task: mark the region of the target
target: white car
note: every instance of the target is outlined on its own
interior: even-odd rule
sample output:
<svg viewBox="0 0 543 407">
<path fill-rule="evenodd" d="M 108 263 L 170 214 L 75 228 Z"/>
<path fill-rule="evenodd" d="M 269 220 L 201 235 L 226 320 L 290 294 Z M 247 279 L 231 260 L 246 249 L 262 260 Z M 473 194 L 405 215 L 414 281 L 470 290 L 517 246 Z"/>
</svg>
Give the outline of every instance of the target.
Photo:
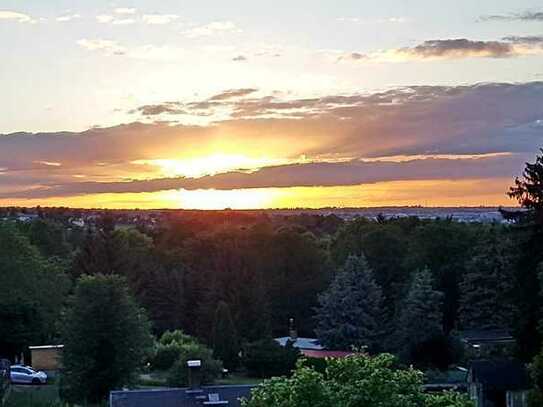
<svg viewBox="0 0 543 407">
<path fill-rule="evenodd" d="M 42 384 L 46 384 L 47 380 L 47 373 L 40 371 L 36 371 L 29 366 L 17 365 L 12 365 L 10 368 L 10 375 L 11 383 L 16 384 L 36 384 L 34 385 Z"/>
</svg>

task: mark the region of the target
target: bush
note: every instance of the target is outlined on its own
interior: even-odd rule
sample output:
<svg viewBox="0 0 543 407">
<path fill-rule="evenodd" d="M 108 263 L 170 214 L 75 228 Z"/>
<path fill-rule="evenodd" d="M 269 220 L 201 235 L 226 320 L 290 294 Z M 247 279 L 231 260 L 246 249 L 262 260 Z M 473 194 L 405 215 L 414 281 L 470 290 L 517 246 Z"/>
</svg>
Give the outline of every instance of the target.
<svg viewBox="0 0 543 407">
<path fill-rule="evenodd" d="M 155 345 L 153 357 L 151 359 L 151 368 L 154 370 L 166 370 L 170 369 L 180 356 L 182 352 L 182 348 L 184 344 L 192 344 L 197 343 L 196 339 L 186 334 L 179 330 L 173 331 L 166 331 Z"/>
<path fill-rule="evenodd" d="M 249 344 L 244 347 L 243 358 L 243 363 L 250 376 L 265 378 L 276 376 L 289 375 L 296 365 L 296 362 L 300 355 L 299 349 L 294 348 L 290 342 L 284 348 L 271 338 L 257 341 Z"/>
<path fill-rule="evenodd" d="M 168 374 L 167 385 L 175 387 L 188 386 L 188 373 L 187 360 L 201 360 L 202 364 L 201 369 L 202 384 L 209 384 L 219 377 L 223 367 L 221 362 L 213 358 L 212 350 L 201 344 L 194 342 L 181 344 L 179 356 L 171 368 Z"/>
</svg>

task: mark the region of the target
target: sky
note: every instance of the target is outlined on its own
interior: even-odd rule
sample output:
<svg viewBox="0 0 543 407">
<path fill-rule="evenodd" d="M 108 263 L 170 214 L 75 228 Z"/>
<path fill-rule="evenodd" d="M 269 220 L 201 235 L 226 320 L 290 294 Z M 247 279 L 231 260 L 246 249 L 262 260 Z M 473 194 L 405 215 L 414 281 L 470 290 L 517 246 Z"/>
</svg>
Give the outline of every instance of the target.
<svg viewBox="0 0 543 407">
<path fill-rule="evenodd" d="M 520 175 L 526 161 L 533 161 L 543 143 L 543 8 L 540 1 L 517 1 L 341 0 L 256 2 L 243 0 L 219 1 L 128 0 L 122 1 L 0 0 L 0 205 L 142 208 L 257 208 L 385 206 L 418 205 L 437 206 L 515 205 L 505 194 L 514 177 Z"/>
</svg>

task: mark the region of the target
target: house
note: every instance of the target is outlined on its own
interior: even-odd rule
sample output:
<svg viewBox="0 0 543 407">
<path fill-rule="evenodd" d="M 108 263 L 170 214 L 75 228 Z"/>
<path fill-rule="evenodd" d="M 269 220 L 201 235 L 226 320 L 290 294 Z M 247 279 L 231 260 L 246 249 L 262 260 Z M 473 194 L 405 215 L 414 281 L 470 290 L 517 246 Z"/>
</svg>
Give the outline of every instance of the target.
<svg viewBox="0 0 543 407">
<path fill-rule="evenodd" d="M 29 347 L 31 354 L 32 367 L 37 370 L 46 371 L 48 374 L 53 375 L 60 369 L 60 358 L 63 347 L 63 345 L 44 345 L 42 346 L 31 346 Z"/>
<path fill-rule="evenodd" d="M 484 358 L 486 359 L 499 357 L 503 358 L 511 356 L 513 354 L 515 343 L 516 343 L 514 338 L 508 330 L 502 329 L 493 329 L 476 329 L 466 330 L 460 333 L 460 338 L 465 347 L 466 355 L 469 359 L 475 359 Z"/>
<path fill-rule="evenodd" d="M 470 397 L 475 403 L 476 407 L 527 407 L 527 393 L 530 387 L 529 378 L 527 371 L 523 364 L 518 361 L 501 359 L 503 360 L 478 360 L 472 362 L 468 374 L 468 384 Z"/>
<path fill-rule="evenodd" d="M 325 358 L 329 357 L 334 358 L 342 358 L 353 354 L 355 352 L 339 350 L 329 350 L 319 343 L 318 339 L 314 338 L 298 337 L 296 329 L 294 327 L 294 320 L 291 318 L 289 322 L 290 327 L 289 332 L 289 336 L 274 338 L 275 341 L 284 347 L 290 342 L 294 348 L 298 349 L 302 355 L 312 358 Z"/>
</svg>

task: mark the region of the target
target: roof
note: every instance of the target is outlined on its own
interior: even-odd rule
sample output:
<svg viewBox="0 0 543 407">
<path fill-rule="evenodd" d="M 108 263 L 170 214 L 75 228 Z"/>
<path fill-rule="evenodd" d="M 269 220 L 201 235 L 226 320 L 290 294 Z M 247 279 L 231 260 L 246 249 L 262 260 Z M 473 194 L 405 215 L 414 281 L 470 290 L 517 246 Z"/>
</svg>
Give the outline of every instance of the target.
<svg viewBox="0 0 543 407">
<path fill-rule="evenodd" d="M 293 347 L 302 350 L 324 350 L 324 348 L 320 343 L 319 345 L 318 339 L 314 338 L 310 338 L 298 337 L 293 343 Z M 288 337 L 280 337 L 274 339 L 282 346 L 286 346 L 288 341 L 292 341 L 292 337 L 286 336 Z"/>
<path fill-rule="evenodd" d="M 460 335 L 463 340 L 468 343 L 473 344 L 496 343 L 505 343 L 514 342 L 515 340 L 509 331 L 505 329 L 472 329 L 463 331 Z"/>
<path fill-rule="evenodd" d="M 483 384 L 485 386 L 489 386 L 498 390 L 520 390 L 530 388 L 529 377 L 527 370 L 521 362 L 514 360 L 480 360 L 472 362 L 470 368 L 469 381 Z"/>
<path fill-rule="evenodd" d="M 314 358 L 341 358 L 352 355 L 355 353 L 353 352 L 344 351 L 322 350 L 311 350 L 303 349 L 302 354 L 307 357 Z"/>
<path fill-rule="evenodd" d="M 30 351 L 31 350 L 48 349 L 61 349 L 65 346 L 63 345 L 44 345 L 40 346 L 29 346 Z"/>
</svg>

